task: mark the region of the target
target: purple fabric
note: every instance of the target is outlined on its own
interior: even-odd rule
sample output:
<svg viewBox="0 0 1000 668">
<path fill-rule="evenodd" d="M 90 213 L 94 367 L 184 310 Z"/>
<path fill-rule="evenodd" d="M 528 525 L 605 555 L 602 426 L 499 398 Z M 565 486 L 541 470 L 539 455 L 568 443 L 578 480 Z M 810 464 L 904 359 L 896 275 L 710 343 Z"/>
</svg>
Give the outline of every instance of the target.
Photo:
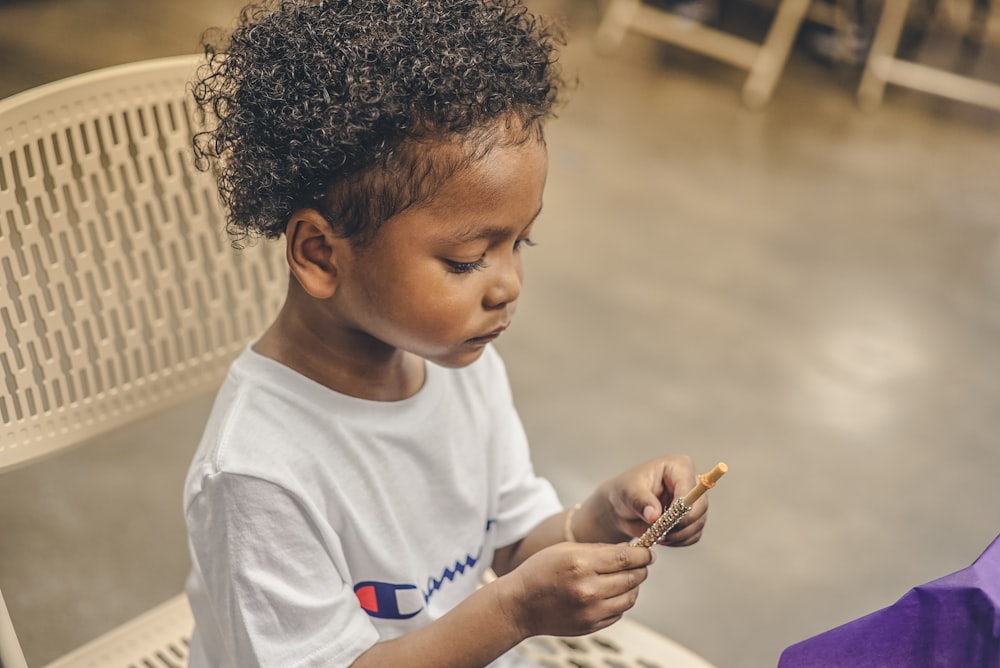
<svg viewBox="0 0 1000 668">
<path fill-rule="evenodd" d="M 955 573 L 912 589 L 893 605 L 791 646 L 782 653 L 777 668 L 1000 668 L 1000 537 L 998 537 L 972 565 Z"/>
</svg>

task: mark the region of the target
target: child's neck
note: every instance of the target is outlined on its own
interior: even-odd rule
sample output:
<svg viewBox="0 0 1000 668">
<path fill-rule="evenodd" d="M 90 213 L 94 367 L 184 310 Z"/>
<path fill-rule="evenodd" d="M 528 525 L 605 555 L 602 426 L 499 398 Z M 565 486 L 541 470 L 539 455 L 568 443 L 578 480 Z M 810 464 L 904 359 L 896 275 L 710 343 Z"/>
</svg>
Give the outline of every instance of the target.
<svg viewBox="0 0 1000 668">
<path fill-rule="evenodd" d="M 391 348 L 364 335 L 341 328 L 328 322 L 316 323 L 300 316 L 298 311 L 286 303 L 273 324 L 253 346 L 255 352 L 275 360 L 317 382 L 341 394 L 376 401 L 396 401 L 412 397 L 423 386 L 425 378 L 425 363 L 422 358 L 397 348 Z"/>
</svg>

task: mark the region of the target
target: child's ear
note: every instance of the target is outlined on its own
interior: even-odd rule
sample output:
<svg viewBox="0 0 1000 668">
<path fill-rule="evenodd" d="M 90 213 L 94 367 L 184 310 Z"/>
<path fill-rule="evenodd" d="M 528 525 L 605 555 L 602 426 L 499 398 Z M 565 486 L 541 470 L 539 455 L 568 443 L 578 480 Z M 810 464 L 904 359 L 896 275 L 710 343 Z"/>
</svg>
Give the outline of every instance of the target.
<svg viewBox="0 0 1000 668">
<path fill-rule="evenodd" d="M 316 299 L 326 299 L 332 297 L 337 288 L 340 275 L 338 267 L 349 244 L 348 240 L 338 235 L 323 215 L 313 208 L 305 208 L 295 211 L 289 219 L 286 229 L 286 257 L 292 273 L 307 293 Z"/>
</svg>

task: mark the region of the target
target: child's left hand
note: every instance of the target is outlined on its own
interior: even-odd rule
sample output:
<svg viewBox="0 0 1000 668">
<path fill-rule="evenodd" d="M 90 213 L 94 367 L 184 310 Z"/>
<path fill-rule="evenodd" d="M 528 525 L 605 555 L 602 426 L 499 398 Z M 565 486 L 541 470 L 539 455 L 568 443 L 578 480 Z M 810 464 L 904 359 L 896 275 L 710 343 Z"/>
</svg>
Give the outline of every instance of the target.
<svg viewBox="0 0 1000 668">
<path fill-rule="evenodd" d="M 603 483 L 583 504 L 575 519 L 574 530 L 579 539 L 612 543 L 639 537 L 674 500 L 681 497 L 694 488 L 696 482 L 694 465 L 689 456 L 675 455 L 660 458 L 647 462 Z M 678 547 L 691 545 L 699 540 L 706 522 L 708 506 L 707 495 L 703 495 L 678 525 L 661 540 L 661 544 Z"/>
</svg>

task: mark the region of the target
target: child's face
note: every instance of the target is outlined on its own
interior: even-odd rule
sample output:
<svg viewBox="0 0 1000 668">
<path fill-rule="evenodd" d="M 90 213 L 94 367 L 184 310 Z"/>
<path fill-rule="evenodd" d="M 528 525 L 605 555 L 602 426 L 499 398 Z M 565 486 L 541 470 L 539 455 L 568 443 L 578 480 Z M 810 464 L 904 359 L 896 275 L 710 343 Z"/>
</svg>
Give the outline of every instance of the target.
<svg viewBox="0 0 1000 668">
<path fill-rule="evenodd" d="M 354 327 L 387 346 L 407 351 L 445 366 L 460 367 L 475 361 L 489 342 L 497 338 L 511 322 L 522 286 L 522 256 L 541 206 L 547 170 L 547 153 L 543 142 L 532 140 L 518 146 L 494 148 L 488 155 L 452 177 L 430 201 L 404 211 L 385 222 L 372 243 L 356 251 L 340 277 L 336 298 Z"/>
</svg>

